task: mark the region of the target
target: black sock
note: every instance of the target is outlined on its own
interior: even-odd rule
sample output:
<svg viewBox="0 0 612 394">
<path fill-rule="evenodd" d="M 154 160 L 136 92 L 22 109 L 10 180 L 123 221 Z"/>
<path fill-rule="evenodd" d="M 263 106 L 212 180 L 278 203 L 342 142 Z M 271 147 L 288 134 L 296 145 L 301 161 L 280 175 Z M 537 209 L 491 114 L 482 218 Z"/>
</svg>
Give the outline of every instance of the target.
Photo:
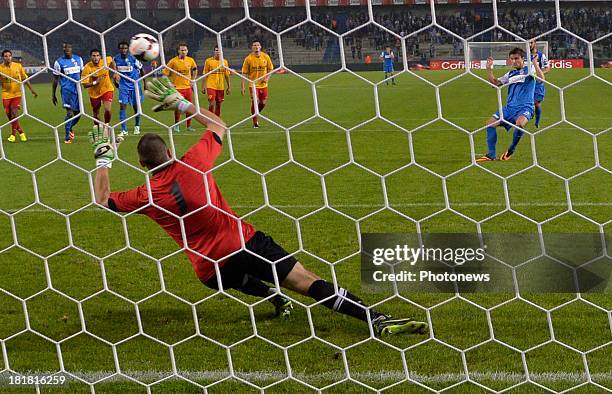
<svg viewBox="0 0 612 394">
<path fill-rule="evenodd" d="M 333 310 L 356 318 L 367 322 L 367 313 L 365 308 L 366 306 L 361 299 L 347 291 L 344 287 L 337 290 L 339 294 L 329 299 L 322 303 L 326 307 Z M 334 288 L 333 284 L 321 279 L 314 282 L 313 283 L 308 290 L 308 295 L 318 301 L 325 299 L 335 294 Z M 373 310 L 370 310 L 372 320 L 381 314 Z"/>
<path fill-rule="evenodd" d="M 246 294 L 259 297 L 266 297 L 273 293 L 274 289 L 271 288 L 266 284 L 257 278 L 250 275 L 245 275 L 242 286 L 238 290 Z"/>
</svg>

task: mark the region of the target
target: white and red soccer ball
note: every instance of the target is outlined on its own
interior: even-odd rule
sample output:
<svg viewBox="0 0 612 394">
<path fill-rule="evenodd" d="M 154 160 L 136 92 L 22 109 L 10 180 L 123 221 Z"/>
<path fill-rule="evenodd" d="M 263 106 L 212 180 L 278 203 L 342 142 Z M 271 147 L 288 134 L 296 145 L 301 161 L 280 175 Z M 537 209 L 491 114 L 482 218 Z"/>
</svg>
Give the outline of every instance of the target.
<svg viewBox="0 0 612 394">
<path fill-rule="evenodd" d="M 150 61 L 156 59 L 159 55 L 160 48 L 157 39 L 153 36 L 149 34 L 144 33 L 140 33 L 133 36 L 130 42 L 129 46 L 129 50 L 131 54 L 140 60 L 146 61 Z"/>
</svg>

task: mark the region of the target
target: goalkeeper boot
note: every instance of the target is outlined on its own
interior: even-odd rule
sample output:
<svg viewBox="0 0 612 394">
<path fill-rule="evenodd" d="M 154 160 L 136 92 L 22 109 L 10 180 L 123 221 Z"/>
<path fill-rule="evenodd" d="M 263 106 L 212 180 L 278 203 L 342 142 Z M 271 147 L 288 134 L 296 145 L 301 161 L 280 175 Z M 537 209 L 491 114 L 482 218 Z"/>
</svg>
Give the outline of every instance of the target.
<svg viewBox="0 0 612 394">
<path fill-rule="evenodd" d="M 11 135 L 8 137 L 8 141 L 12 143 L 13 143 L 17 140 L 16 139 L 15 135 Z"/>
<path fill-rule="evenodd" d="M 508 150 L 501 155 L 499 160 L 503 161 L 507 161 L 511 159 L 511 157 L 514 152 Z"/>
<path fill-rule="evenodd" d="M 27 137 L 25 133 L 26 132 L 21 131 L 19 135 L 20 139 L 20 141 L 25 142 L 27 141 Z"/>
<path fill-rule="evenodd" d="M 493 158 L 487 155 L 485 155 L 481 157 L 476 159 L 475 161 L 477 162 L 481 162 L 492 161 L 496 160 L 493 156 Z"/>
<path fill-rule="evenodd" d="M 384 337 L 402 333 L 417 334 L 426 334 L 428 327 L 427 323 L 416 321 L 410 318 L 396 319 L 389 315 L 381 315 L 372 320 L 372 324 L 375 334 L 380 337 Z"/>
<path fill-rule="evenodd" d="M 269 301 L 274 305 L 275 309 L 275 317 L 288 318 L 291 314 L 293 307 L 292 301 L 280 295 L 276 295 Z"/>
</svg>

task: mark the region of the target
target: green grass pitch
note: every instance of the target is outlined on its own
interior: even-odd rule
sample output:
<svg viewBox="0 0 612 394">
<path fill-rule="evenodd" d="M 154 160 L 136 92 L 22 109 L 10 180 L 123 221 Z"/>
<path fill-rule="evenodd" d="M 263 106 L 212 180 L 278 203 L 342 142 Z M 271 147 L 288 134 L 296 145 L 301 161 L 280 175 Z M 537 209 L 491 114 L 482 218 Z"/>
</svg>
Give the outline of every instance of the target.
<svg viewBox="0 0 612 394">
<path fill-rule="evenodd" d="M 476 304 L 488 309 L 513 298 L 515 294 L 402 294 L 416 304 L 394 298 L 378 308 L 396 315 L 426 319 L 428 309 L 434 336 L 399 336 L 386 340 L 393 348 L 373 340 L 339 351 L 368 337 L 366 325 L 316 306 L 311 311 L 316 336 L 334 344 L 335 348 L 314 338 L 284 351 L 263 339 L 249 338 L 254 332 L 281 346 L 289 346 L 311 336 L 307 311 L 299 306 L 290 320 L 273 320 L 271 304 L 264 302 L 249 308 L 223 295 L 214 295 L 197 280 L 188 261 L 169 237 L 148 218 L 132 215 L 122 218 L 92 206 L 87 172 L 95 167 L 86 135 L 92 121 L 81 118 L 73 145 L 58 143 L 53 130 L 29 117 L 21 120 L 30 141 L 8 144 L 9 126 L 1 127 L 4 160 L 0 160 L 0 251 L 13 245 L 15 236 L 21 246 L 49 259 L 41 259 L 15 246 L 0 253 L 0 369 L 8 367 L 21 373 L 51 373 L 59 370 L 58 351 L 62 354 L 63 367 L 94 383 L 116 372 L 112 346 L 81 331 L 85 329 L 115 346 L 121 371 L 148 384 L 163 379 L 175 368 L 204 386 L 228 376 L 229 358 L 237 375 L 263 388 L 287 376 L 286 357 L 295 376 L 315 387 L 325 387 L 346 377 L 345 361 L 352 379 L 324 391 L 334 393 L 370 392 L 356 381 L 381 389 L 404 379 L 407 369 L 413 379 L 439 390 L 469 378 L 498 391 L 523 381 L 526 364 L 532 380 L 558 392 L 587 381 L 586 367 L 595 382 L 612 390 L 611 292 L 582 295 L 601 309 L 576 299 L 576 294 L 524 295 L 532 302 L 549 310 L 564 304 L 549 314 L 519 299 L 492 310 L 489 315 Z M 351 74 L 341 72 L 316 84 L 318 113 L 333 123 L 314 117 L 315 109 L 311 85 L 290 74 L 272 76 L 266 115 L 282 128 L 264 120 L 258 130 L 250 128 L 250 119 L 232 128 L 214 173 L 224 195 L 237 212 L 293 252 L 299 249 L 296 223 L 289 217 L 298 218 L 304 251 L 296 256 L 308 267 L 330 281 L 335 276 L 341 285 L 361 295 L 370 304 L 384 300 L 391 294 L 362 292 L 356 232 L 416 232 L 417 224 L 423 232 L 477 232 L 477 220 L 483 232 L 536 232 L 536 224 L 513 212 L 498 213 L 506 209 L 502 177 L 506 177 L 511 208 L 542 224 L 544 233 L 584 233 L 611 232 L 612 143 L 610 103 L 612 98 L 610 86 L 592 77 L 563 91 L 564 108 L 558 91 L 548 85 L 541 128 L 556 125 L 521 142 L 511 161 L 469 167 L 471 160 L 470 135 L 441 120 L 419 127 L 437 117 L 435 89 L 410 74 L 397 75 L 398 86 L 378 86 L 380 115 L 411 132 L 405 132 L 383 120 L 373 120 L 347 132 L 333 125 L 352 128 L 376 116 L 374 88 Z M 485 120 L 497 109 L 496 91 L 473 76 L 465 75 L 439 88 L 442 117 L 471 132 L 483 128 Z M 119 157 L 129 164 L 115 163 L 111 172 L 111 188 L 119 191 L 145 182 L 136 157 L 137 137 L 130 135 L 119 148 Z M 40 97 L 28 97 L 29 113 L 54 126 L 63 122 L 63 111 L 50 103 L 51 84 L 34 83 Z M 240 96 L 238 79 L 233 79 L 233 92 L 224 102 L 221 115 L 231 126 L 249 116 L 249 98 Z M 95 384 L 96 392 L 147 392 L 145 387 L 122 377 Z M 587 70 L 552 70 L 548 81 L 563 87 L 589 75 Z M 150 387 L 153 393 L 199 391 L 184 380 L 168 379 Z M 231 378 L 209 388 L 209 392 L 257 392 L 252 387 Z M 188 134 L 174 134 L 174 148 L 179 156 L 196 141 L 203 130 Z M 61 387 L 44 387 L 41 392 L 66 393 L 90 392 L 89 385 L 73 381 Z M 274 393 L 315 392 L 295 381 L 285 381 L 266 390 Z M 422 71 L 418 75 L 438 84 L 460 75 L 454 72 Z M 404 382 L 384 391 L 391 393 L 429 392 L 416 384 Z M 35 392 L 34 386 L 8 387 L 6 372 L 0 374 L 0 392 Z M 145 113 L 169 126 L 172 122 L 172 113 L 152 114 L 150 101 L 144 101 Z M 458 393 L 486 392 L 467 380 L 447 392 Z M 143 132 L 160 132 L 169 142 L 169 131 L 144 118 Z M 485 154 L 485 131 L 473 135 L 474 153 Z M 545 392 L 538 386 L 528 382 L 510 391 L 514 393 Z M 512 136 L 499 128 L 498 151 L 502 154 Z M 100 261 L 72 249 L 56 253 L 71 243 L 95 256 L 112 256 Z M 346 216 L 326 208 L 311 214 L 325 204 L 321 179 L 323 175 L 329 204 Z M 60 346 L 26 330 L 25 305 L 32 329 L 58 342 Z M 431 172 L 445 177 L 451 211 L 445 209 L 443 182 Z M 604 391 L 599 387 L 587 384 L 574 392 L 589 393 Z M 364 78 L 378 83 L 382 73 L 361 73 Z M 230 349 L 198 337 L 186 340 L 197 331 Z M 258 301 L 231 291 L 232 295 L 251 305 Z M 596 70 L 599 76 L 611 82 L 611 70 Z M 385 209 L 382 175 L 389 205 L 397 212 Z M 230 144 L 239 163 L 228 161 Z M 40 204 L 31 205 L 36 199 L 66 216 L 55 213 Z M 103 281 L 120 296 L 102 291 Z M 324 74 L 303 74 L 313 82 Z M 584 131 L 560 120 L 564 110 L 567 119 Z M 535 162 L 541 165 L 511 177 Z M 333 268 L 312 255 L 337 263 Z M 284 215 L 264 205 L 265 198 Z M 291 157 L 297 162 L 277 168 Z M 186 302 L 159 290 L 163 287 Z M 296 300 L 309 305 L 310 300 L 297 296 Z M 34 172 L 21 170 L 8 159 Z M 571 351 L 559 341 L 585 353 Z M 51 289 L 70 295 L 72 301 Z M 331 171 L 351 161 L 359 162 Z M 119 118 L 115 107 L 113 123 Z"/>
</svg>

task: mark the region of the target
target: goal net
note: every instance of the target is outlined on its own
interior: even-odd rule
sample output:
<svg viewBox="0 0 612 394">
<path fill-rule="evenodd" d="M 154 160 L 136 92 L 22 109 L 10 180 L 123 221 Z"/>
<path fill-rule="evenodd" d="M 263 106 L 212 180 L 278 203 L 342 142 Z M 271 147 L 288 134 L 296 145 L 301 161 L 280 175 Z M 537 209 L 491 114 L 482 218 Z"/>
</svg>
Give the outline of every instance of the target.
<svg viewBox="0 0 612 394">
<path fill-rule="evenodd" d="M 10 67 L 6 51 L 0 71 L 6 115 L 0 125 L 0 393 L 14 390 L 84 392 L 410 392 L 607 391 L 612 390 L 610 249 L 611 121 L 609 106 L 612 60 L 609 3 L 596 1 L 512 2 L 341 1 L 245 0 L 0 0 L 0 44 L 29 75 L 25 80 Z M 161 76 L 183 45 L 198 65 L 196 79 L 187 71 L 193 102 L 204 108 L 219 106 L 228 129 L 219 158 L 208 174 L 198 173 L 209 187 L 212 174 L 237 217 L 270 235 L 306 267 L 334 285 L 339 308 L 347 289 L 361 297 L 368 306 L 397 317 L 427 322 L 426 334 L 378 337 L 369 324 L 331 311 L 321 303 L 281 288 L 276 271 L 270 292 L 288 297 L 295 305 L 289 319 L 276 318 L 269 300 L 243 294 L 234 289 L 210 290 L 196 278 L 182 245 L 138 212 L 125 214 L 103 208 L 94 202 L 96 168 L 86 134 L 93 125 L 95 104 L 85 76 L 76 77 L 75 112 L 65 111 L 69 97 L 55 90 L 55 62 L 70 60 L 64 42 L 87 63 L 97 48 L 111 77 L 116 74 L 105 57 L 118 57 L 120 43 L 138 33 L 153 34 L 161 46 L 161 57 L 144 65 L 141 80 Z M 491 88 L 480 72 L 489 56 L 504 69 L 512 46 L 527 48 L 531 37 L 551 61 L 539 126 L 531 119 L 511 161 L 477 162 L 490 148 L 485 123 L 505 102 L 506 90 Z M 110 113 L 112 133 L 127 132 L 109 171 L 113 191 L 144 185 L 149 192 L 155 174 L 142 169 L 137 152 L 138 131 L 162 135 L 177 163 L 205 131 L 196 120 L 152 110 L 153 101 L 136 92 L 131 102 L 116 86 Z M 397 265 L 394 257 L 379 266 L 367 265 L 374 254 L 368 239 L 378 251 L 411 241 L 412 253 L 433 252 L 427 274 L 411 283 L 409 258 Z M 257 40 L 272 61 L 267 98 L 252 90 L 241 66 Z M 204 61 L 216 54 L 233 69 L 221 101 L 207 91 Z M 449 280 L 444 244 L 465 260 L 468 246 L 485 258 L 472 272 L 453 266 Z M 498 152 L 515 142 L 512 135 L 497 128 Z M 483 275 L 493 275 L 493 283 L 461 284 L 459 279 Z M 381 282 L 365 280 L 369 274 L 387 278 Z M 177 217 L 184 231 L 190 215 Z"/>
</svg>

